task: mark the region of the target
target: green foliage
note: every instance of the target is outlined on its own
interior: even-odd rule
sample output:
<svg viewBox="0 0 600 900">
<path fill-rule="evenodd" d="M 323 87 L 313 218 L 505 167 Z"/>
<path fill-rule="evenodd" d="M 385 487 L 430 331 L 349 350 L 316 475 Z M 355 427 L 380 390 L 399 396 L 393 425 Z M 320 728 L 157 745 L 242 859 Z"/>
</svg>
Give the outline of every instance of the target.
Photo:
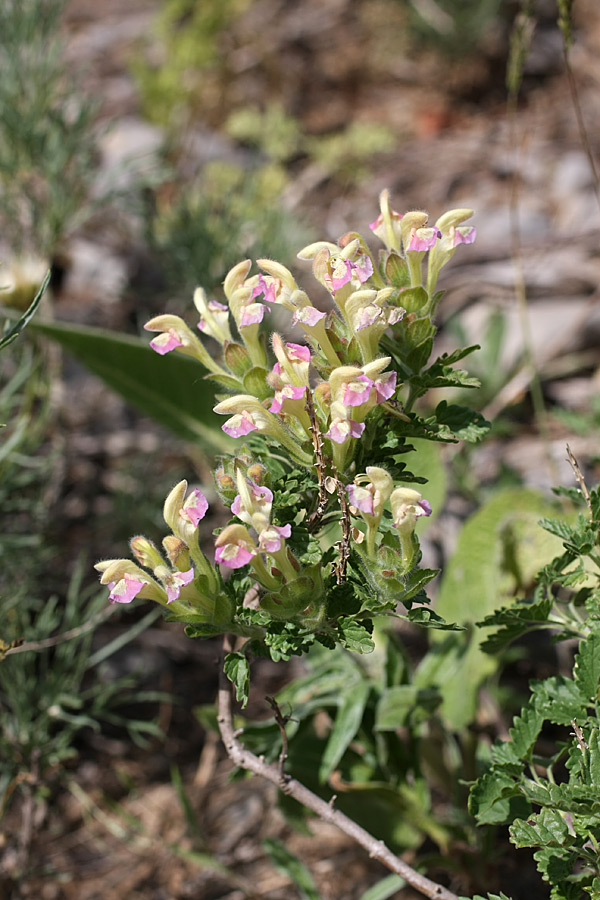
<svg viewBox="0 0 600 900">
<path fill-rule="evenodd" d="M 532 682 L 530 700 L 513 723 L 508 742 L 497 741 L 492 749 L 490 765 L 471 788 L 470 809 L 480 823 L 509 824 L 511 841 L 519 848 L 532 847 L 541 878 L 552 886 L 552 898 L 570 900 L 585 891 L 593 894 L 597 887 L 598 839 L 600 835 L 600 748 L 598 714 L 600 691 L 600 639 L 599 578 L 597 566 L 598 539 L 598 490 L 592 490 L 589 497 L 588 516 L 580 515 L 575 526 L 554 518 L 541 522 L 548 533 L 561 536 L 564 552 L 541 570 L 536 602 L 519 607 L 513 617 L 506 608 L 488 616 L 483 624 L 501 626 L 486 647 L 488 651 L 534 627 L 554 627 L 560 639 L 580 635 L 571 678 L 563 674 Z M 577 585 L 583 580 L 586 584 L 584 595 Z M 574 571 L 579 573 L 578 580 L 572 577 Z"/>
<path fill-rule="evenodd" d="M 521 489 L 506 489 L 492 496 L 464 525 L 459 534 L 455 551 L 444 572 L 436 604 L 436 612 L 444 618 L 470 628 L 467 642 L 462 635 L 438 635 L 433 640 L 432 652 L 421 662 L 419 678 L 427 685 L 433 680 L 440 684 L 443 697 L 442 712 L 448 724 L 455 729 L 461 729 L 475 720 L 480 686 L 499 666 L 501 660 L 484 652 L 488 645 L 480 646 L 483 640 L 492 640 L 483 629 L 507 620 L 513 630 L 518 607 L 511 606 L 503 613 L 504 619 L 497 619 L 499 605 L 527 590 L 542 563 L 560 547 L 559 540 L 544 533 L 538 526 L 540 516 L 552 512 L 552 508 L 536 491 Z M 540 615 L 537 609 L 527 606 L 530 615 Z"/>
<path fill-rule="evenodd" d="M 220 421 L 211 410 L 214 404 L 211 391 L 201 389 L 201 379 L 196 362 L 186 357 L 172 355 L 165 358 L 160 369 L 156 365 L 156 355 L 145 342 L 135 338 L 95 328 L 46 322 L 36 322 L 34 328 L 46 336 L 53 338 L 66 350 L 71 353 L 133 405 L 179 436 L 194 441 L 214 452 L 225 450 L 231 444 L 220 428 Z"/>
<path fill-rule="evenodd" d="M 142 51 L 131 65 L 140 90 L 144 113 L 150 120 L 162 125 L 169 123 L 180 127 L 189 109 L 201 108 L 203 94 L 210 105 L 210 94 L 218 91 L 220 76 L 226 66 L 219 40 L 231 23 L 248 4 L 248 0 L 203 0 L 202 4 L 191 0 L 166 0 L 154 24 L 154 35 L 161 45 L 163 60 L 159 65 L 149 60 Z"/>
<path fill-rule="evenodd" d="M 226 124 L 226 129 L 233 138 L 257 149 L 271 162 L 283 165 L 303 159 L 318 169 L 322 177 L 334 177 L 343 182 L 349 180 L 357 183 L 368 174 L 370 161 L 373 155 L 392 152 L 395 140 L 387 127 L 371 123 L 352 122 L 339 133 L 317 136 L 304 134 L 296 120 L 278 104 L 270 104 L 262 111 L 256 107 L 245 107 L 232 113 Z"/>
<path fill-rule="evenodd" d="M 286 176 L 276 165 L 247 170 L 232 163 L 214 162 L 206 165 L 197 185 L 192 188 L 187 184 L 175 187 L 170 200 L 157 199 L 145 216 L 146 238 L 154 257 L 160 265 L 170 289 L 175 293 L 189 294 L 201 283 L 209 292 L 221 285 L 228 270 L 245 255 L 284 258 L 291 253 L 292 247 L 306 239 L 306 227 L 299 219 L 273 202 L 273 197 L 280 194 L 286 184 Z"/>
<path fill-rule="evenodd" d="M 376 650 L 365 667 L 358 657 L 341 650 L 331 653 L 326 648 L 315 646 L 306 659 L 307 674 L 295 680 L 278 694 L 277 701 L 282 711 L 291 710 L 291 717 L 285 728 L 290 742 L 286 771 L 322 796 L 329 797 L 332 787 L 344 785 L 336 800 L 336 806 L 380 838 L 397 848 L 418 846 L 426 834 L 444 849 L 451 838 L 452 825 L 435 811 L 425 778 L 435 730 L 435 710 L 440 697 L 433 691 L 417 690 L 410 682 L 410 667 L 401 643 L 391 630 L 380 630 L 374 637 Z M 281 748 L 280 736 L 274 724 L 247 724 L 243 737 L 245 745 L 270 760 L 276 760 Z M 433 752 L 442 768 L 449 763 L 450 757 L 437 746 Z M 284 814 L 288 812 L 289 804 L 282 795 L 281 801 Z M 457 773 L 451 769 L 446 774 L 449 780 L 456 779 Z M 324 713 L 327 726 L 324 733 Z"/>
<path fill-rule="evenodd" d="M 0 107 L 3 112 L 0 123 L 0 184 L 2 191 L 2 207 L 0 211 L 4 234 L 16 253 L 34 252 L 43 258 L 51 256 L 67 233 L 89 216 L 93 207 L 90 194 L 96 159 L 95 105 L 74 90 L 72 79 L 68 77 L 63 60 L 64 47 L 60 34 L 60 20 L 65 0 L 7 0 L 0 5 Z"/>
<path fill-rule="evenodd" d="M 490 30 L 498 27 L 498 18 L 503 6 L 502 0 L 482 0 L 475 5 L 468 0 L 438 0 L 428 3 L 417 0 L 408 0 L 408 5 L 411 12 L 411 25 L 415 35 L 423 41 L 433 45 L 452 56 L 458 56 L 464 54 L 466 48 L 470 50 L 474 49 Z"/>
<path fill-rule="evenodd" d="M 102 722 L 123 727 L 134 741 L 143 745 L 149 738 L 161 736 L 155 721 L 130 718 L 123 710 L 133 703 L 154 703 L 161 698 L 157 693 L 139 690 L 139 674 L 107 679 L 102 674 L 102 663 L 121 646 L 156 619 L 158 611 L 152 610 L 111 648 L 103 648 L 101 654 L 90 654 L 94 625 L 106 616 L 103 599 L 96 591 L 82 590 L 81 580 L 84 567 L 80 564 L 72 579 L 64 602 L 56 596 L 47 599 L 3 589 L 2 654 L 12 647 L 18 648 L 0 660 L 0 704 L 3 726 L 0 736 L 0 789 L 5 805 L 16 792 L 29 791 L 29 782 L 43 794 L 55 779 L 62 776 L 64 763 L 76 755 L 75 738 L 86 729 L 98 731 Z M 18 643 L 24 640 L 28 643 L 21 648 Z"/>
<path fill-rule="evenodd" d="M 287 849 L 283 842 L 272 839 L 264 839 L 263 846 L 272 862 L 277 869 L 289 878 L 298 889 L 300 896 L 306 900 L 320 900 L 320 896 L 309 871 L 299 859 Z"/>
<path fill-rule="evenodd" d="M 45 279 L 28 307 L 21 317 L 11 326 L 6 322 L 3 335 L 0 339 L 0 350 L 4 349 L 12 343 L 20 334 L 32 319 L 38 308 L 43 295 L 48 285 L 50 278 L 50 273 L 47 273 Z"/>
</svg>

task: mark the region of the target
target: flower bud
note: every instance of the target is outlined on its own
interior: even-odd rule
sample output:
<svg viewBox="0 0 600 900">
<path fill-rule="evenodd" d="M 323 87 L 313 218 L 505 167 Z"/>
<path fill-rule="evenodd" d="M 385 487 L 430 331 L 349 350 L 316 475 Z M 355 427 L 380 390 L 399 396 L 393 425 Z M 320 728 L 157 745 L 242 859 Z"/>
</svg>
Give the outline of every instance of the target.
<svg viewBox="0 0 600 900">
<path fill-rule="evenodd" d="M 131 549 L 135 557 L 140 564 L 150 569 L 154 569 L 158 565 L 162 564 L 162 558 L 156 546 L 149 540 L 143 536 L 138 536 L 131 539 L 130 544 Z"/>
<path fill-rule="evenodd" d="M 169 535 L 164 538 L 162 543 L 168 558 L 172 565 L 180 571 L 186 571 L 190 569 L 191 565 L 189 549 L 185 542 L 174 535 Z"/>
<path fill-rule="evenodd" d="M 430 504 L 422 496 L 418 491 L 405 487 L 398 487 L 392 493 L 390 499 L 394 525 L 402 537 L 414 533 L 417 518 L 431 515 L 432 511 Z"/>
<path fill-rule="evenodd" d="M 225 295 L 229 299 L 235 290 L 241 287 L 248 276 L 252 265 L 251 260 L 244 260 L 234 266 L 228 273 L 225 278 L 223 286 Z"/>
</svg>

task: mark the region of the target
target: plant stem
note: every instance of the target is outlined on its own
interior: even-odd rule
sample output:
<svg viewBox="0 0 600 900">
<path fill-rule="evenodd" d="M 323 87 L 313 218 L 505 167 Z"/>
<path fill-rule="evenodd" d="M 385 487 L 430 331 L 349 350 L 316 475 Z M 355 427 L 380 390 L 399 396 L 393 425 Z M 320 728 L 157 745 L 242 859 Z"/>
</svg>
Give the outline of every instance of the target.
<svg viewBox="0 0 600 900">
<path fill-rule="evenodd" d="M 269 764 L 246 749 L 241 743 L 233 726 L 231 688 L 223 669 L 223 658 L 219 670 L 218 715 L 217 719 L 221 736 L 229 757 L 235 765 L 261 776 L 278 786 L 286 794 L 291 796 L 325 821 L 332 823 L 367 850 L 371 858 L 377 859 L 393 872 L 401 876 L 415 889 L 432 900 L 458 900 L 457 895 L 419 873 L 391 851 L 387 846 L 334 807 L 333 799 L 328 803 L 319 797 L 295 779 L 283 774 L 278 766 Z M 225 635 L 223 647 L 223 657 L 234 649 L 231 636 Z"/>
</svg>

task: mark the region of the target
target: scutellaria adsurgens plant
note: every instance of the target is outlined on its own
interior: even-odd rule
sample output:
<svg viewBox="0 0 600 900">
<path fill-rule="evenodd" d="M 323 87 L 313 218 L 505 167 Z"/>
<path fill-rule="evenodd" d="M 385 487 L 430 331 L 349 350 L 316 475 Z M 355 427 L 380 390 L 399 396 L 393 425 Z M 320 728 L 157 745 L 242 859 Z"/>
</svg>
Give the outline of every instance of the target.
<svg viewBox="0 0 600 900">
<path fill-rule="evenodd" d="M 297 256 L 312 263 L 313 276 L 331 299 L 329 312 L 319 310 L 286 267 L 270 259 L 258 259 L 259 273 L 252 275 L 249 259 L 233 267 L 224 281 L 225 304 L 208 298 L 201 287 L 194 294 L 200 337 L 177 315 L 159 315 L 144 326 L 157 334 L 150 344 L 159 355 L 174 351 L 195 357 L 219 391 L 215 411 L 227 417 L 222 431 L 242 444 L 233 456 L 220 459 L 214 474 L 217 491 L 232 514 L 232 521 L 217 533 L 212 563 L 200 547 L 197 528 L 209 505 L 203 493 L 181 481 L 167 497 L 163 516 L 172 533 L 163 540 L 164 555 L 150 540 L 139 536 L 130 541 L 135 560 L 107 560 L 96 565 L 113 602 L 128 603 L 137 597 L 161 603 L 172 620 L 186 623 L 190 637 L 227 633 L 248 638 L 230 674 L 236 684 L 239 699 L 246 699 L 248 655 L 269 655 L 276 660 L 306 651 L 315 641 L 331 649 L 337 644 L 364 654 L 372 649 L 372 621 L 379 615 L 398 615 L 432 627 L 450 627 L 429 608 L 424 588 L 437 572 L 419 567 L 420 553 L 415 528 L 418 518 L 432 514 L 429 503 L 414 486 L 425 480 L 409 471 L 403 457 L 411 451 L 411 437 L 436 441 L 477 440 L 488 426 L 478 413 L 444 402 L 422 414 L 415 404 L 431 387 L 477 386 L 477 381 L 452 365 L 476 348 L 469 347 L 430 361 L 435 333 L 433 318 L 442 293 L 436 291 L 438 275 L 460 244 L 476 239 L 469 209 L 449 210 L 430 227 L 426 212 L 396 213 L 385 190 L 380 197 L 380 215 L 368 226 L 384 246 L 376 255 L 358 232 L 347 233 L 335 244 L 324 240 L 305 247 Z M 267 341 L 263 321 L 275 304 L 287 310 L 300 337 L 292 341 L 274 332 Z M 200 336 L 213 340 L 209 351 Z"/>
</svg>

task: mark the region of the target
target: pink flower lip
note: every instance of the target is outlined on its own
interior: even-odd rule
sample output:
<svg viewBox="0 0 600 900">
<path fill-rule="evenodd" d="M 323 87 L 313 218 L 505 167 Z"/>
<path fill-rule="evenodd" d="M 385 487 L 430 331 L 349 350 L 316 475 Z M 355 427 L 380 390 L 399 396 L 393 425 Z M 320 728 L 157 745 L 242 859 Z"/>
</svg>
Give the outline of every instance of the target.
<svg viewBox="0 0 600 900">
<path fill-rule="evenodd" d="M 107 585 L 110 589 L 109 599 L 111 603 L 130 603 L 141 590 L 146 582 L 140 580 L 131 574 L 125 573 L 122 579 L 117 582 L 111 582 Z"/>
<path fill-rule="evenodd" d="M 476 238 L 477 231 L 475 226 L 460 226 L 455 228 L 454 237 L 454 241 L 453 243 L 455 247 L 459 244 L 463 243 L 466 244 L 470 244 L 474 242 Z"/>
<path fill-rule="evenodd" d="M 429 517 L 432 513 L 432 508 L 429 502 L 424 499 L 422 499 L 415 504 L 421 509 L 416 511 L 417 516 L 424 515 Z"/>
<path fill-rule="evenodd" d="M 388 324 L 393 325 L 402 320 L 406 314 L 406 310 L 402 307 L 394 307 L 389 311 L 388 320 Z"/>
<path fill-rule="evenodd" d="M 278 526 L 272 525 L 262 531 L 259 537 L 259 547 L 262 552 L 271 553 L 276 553 L 281 549 L 282 539 L 291 537 L 291 526 L 289 523 L 284 526 Z"/>
<path fill-rule="evenodd" d="M 277 279 L 272 279 L 268 283 L 264 275 L 259 274 L 256 287 L 252 290 L 252 299 L 263 294 L 265 302 L 273 303 L 277 303 Z"/>
<path fill-rule="evenodd" d="M 373 381 L 364 375 L 357 376 L 357 378 L 345 385 L 342 402 L 346 406 L 359 406 L 368 401 L 371 389 L 373 386 Z"/>
<path fill-rule="evenodd" d="M 361 284 L 368 280 L 373 273 L 373 265 L 369 256 L 365 255 L 361 255 L 358 259 L 352 266 L 355 271 L 359 281 Z"/>
<path fill-rule="evenodd" d="M 324 436 L 336 443 L 341 444 L 345 442 L 348 438 L 357 438 L 361 436 L 365 428 L 365 424 L 346 419 L 335 419 L 331 424 L 329 430 Z"/>
<path fill-rule="evenodd" d="M 227 434 L 235 438 L 246 435 L 253 431 L 258 430 L 258 426 L 254 422 L 251 416 L 248 412 L 244 411 L 240 414 L 233 415 L 221 428 Z"/>
<path fill-rule="evenodd" d="M 185 572 L 174 572 L 168 577 L 166 585 L 167 599 L 167 603 L 170 603 L 179 598 L 182 587 L 190 583 L 194 577 L 194 571 L 192 567 L 191 569 Z"/>
<path fill-rule="evenodd" d="M 326 281 L 330 282 L 330 287 L 333 292 L 337 291 L 351 280 L 353 267 L 350 260 L 345 259 L 339 261 L 335 266 L 330 279 L 326 278 Z"/>
<path fill-rule="evenodd" d="M 180 514 L 191 522 L 194 527 L 198 525 L 200 520 L 203 519 L 208 509 L 209 504 L 204 495 L 200 490 L 194 489 L 185 501 Z"/>
<path fill-rule="evenodd" d="M 356 318 L 356 330 L 359 331 L 371 326 L 378 321 L 384 321 L 383 313 L 380 307 L 373 304 L 361 309 Z"/>
<path fill-rule="evenodd" d="M 293 343 L 286 343 L 286 348 L 288 352 L 288 356 L 291 361 L 301 361 L 310 363 L 311 357 L 310 348 L 306 346 Z"/>
<path fill-rule="evenodd" d="M 373 493 L 367 489 L 353 484 L 351 484 L 346 487 L 351 505 L 357 508 L 368 515 L 374 515 L 373 502 Z"/>
<path fill-rule="evenodd" d="M 369 229 L 374 232 L 379 227 L 383 224 L 383 215 L 380 213 L 375 220 L 368 225 Z"/>
<path fill-rule="evenodd" d="M 183 346 L 183 342 L 179 337 L 174 329 L 169 329 L 169 331 L 161 334 L 149 342 L 149 346 L 156 352 L 161 355 L 164 355 L 179 346 Z"/>
<path fill-rule="evenodd" d="M 382 403 L 392 397 L 396 388 L 396 381 L 397 373 L 394 371 L 381 376 L 375 380 L 375 385 L 376 399 L 377 403 Z"/>
<path fill-rule="evenodd" d="M 306 393 L 306 387 L 287 384 L 280 390 L 276 392 L 272 403 L 269 408 L 269 412 L 280 413 L 286 399 L 295 400 L 303 398 Z"/>
<path fill-rule="evenodd" d="M 266 308 L 263 304 L 257 303 L 252 303 L 245 307 L 242 311 L 240 319 L 240 326 L 245 327 L 262 322 Z"/>
<path fill-rule="evenodd" d="M 312 327 L 316 326 L 318 322 L 325 318 L 326 314 L 313 307 L 305 307 L 295 311 L 292 319 L 293 325 L 298 323 Z"/>
<path fill-rule="evenodd" d="M 257 507 L 261 504 L 270 506 L 273 501 L 273 494 L 271 490 L 265 486 L 260 486 L 253 483 L 254 482 L 247 481 L 248 486 L 252 495 L 257 502 Z M 231 506 L 231 512 L 240 518 L 243 518 L 244 513 L 248 512 L 243 503 L 241 495 L 237 494 Z"/>
<path fill-rule="evenodd" d="M 224 565 L 229 568 L 233 569 L 240 568 L 248 563 L 257 552 L 241 544 L 225 544 L 215 550 L 215 561 Z"/>
<path fill-rule="evenodd" d="M 440 230 L 436 227 L 426 227 L 415 229 L 412 235 L 406 251 L 412 251 L 423 252 L 431 249 L 442 235 Z"/>
</svg>

